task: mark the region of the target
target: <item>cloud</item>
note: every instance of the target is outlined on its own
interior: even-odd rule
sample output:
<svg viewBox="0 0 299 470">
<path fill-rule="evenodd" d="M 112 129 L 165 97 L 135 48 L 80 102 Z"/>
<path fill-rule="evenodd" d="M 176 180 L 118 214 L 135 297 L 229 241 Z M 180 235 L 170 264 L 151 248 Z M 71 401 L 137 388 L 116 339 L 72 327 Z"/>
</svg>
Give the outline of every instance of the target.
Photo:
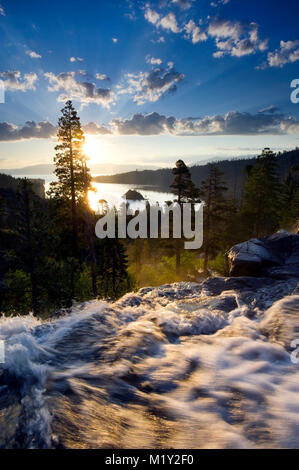
<svg viewBox="0 0 299 470">
<path fill-rule="evenodd" d="M 231 111 L 223 115 L 206 116 L 202 118 L 196 117 L 190 117 L 183 119 L 178 119 L 172 116 L 167 116 L 154 112 L 147 114 L 136 113 L 131 118 L 127 119 L 116 118 L 112 120 L 108 126 L 90 122 L 82 127 L 85 133 L 91 135 L 138 135 L 142 136 L 159 135 L 188 136 L 207 136 L 230 135 L 274 135 L 299 134 L 299 121 L 294 117 L 281 114 L 276 114 L 271 111 L 255 114 L 235 111 Z M 57 133 L 57 127 L 46 121 L 36 123 L 33 121 L 28 121 L 21 127 L 5 122 L 0 123 L 0 141 L 5 141 L 9 142 L 33 139 L 47 139 L 55 137 Z"/>
<path fill-rule="evenodd" d="M 145 115 L 137 113 L 132 118 L 127 120 L 115 119 L 111 122 L 118 134 L 125 135 L 131 135 L 135 134 L 140 135 L 155 135 L 172 132 L 175 121 L 175 117 L 166 117 L 155 112 L 149 114 Z"/>
<path fill-rule="evenodd" d="M 77 61 L 79 62 L 83 62 L 84 60 L 83 58 L 79 57 L 75 58 L 77 57 L 71 57 L 70 60 L 71 63 L 73 63 Z"/>
<path fill-rule="evenodd" d="M 146 62 L 153 65 L 160 65 L 162 64 L 162 60 L 159 58 L 155 58 L 148 55 L 146 58 Z"/>
<path fill-rule="evenodd" d="M 175 13 L 170 12 L 165 16 L 160 19 L 158 26 L 160 26 L 165 29 L 168 30 L 172 31 L 174 33 L 179 33 L 180 31 L 179 27 L 178 26 L 176 18 L 174 14 Z"/>
<path fill-rule="evenodd" d="M 45 121 L 37 123 L 34 121 L 28 121 L 21 127 L 17 126 L 11 123 L 5 122 L 0 122 L 0 142 L 12 142 L 25 140 L 40 139 L 47 139 L 56 137 L 57 133 L 57 126 L 55 126 L 49 122 Z M 91 122 L 83 126 L 83 130 L 86 134 L 93 135 L 105 135 L 112 134 L 112 130 L 105 126 Z"/>
<path fill-rule="evenodd" d="M 293 63 L 299 60 L 299 39 L 294 41 L 280 41 L 280 48 L 275 50 L 274 52 L 269 52 L 267 57 L 268 63 L 270 67 L 280 67 L 280 68 L 289 63 Z"/>
<path fill-rule="evenodd" d="M 182 10 L 186 10 L 190 8 L 192 3 L 195 0 L 171 0 L 172 2 L 173 3 L 179 6 Z"/>
<path fill-rule="evenodd" d="M 175 14 L 171 12 L 164 16 L 160 17 L 160 16 L 157 12 L 153 10 L 148 7 L 145 12 L 144 16 L 147 21 L 153 24 L 158 28 L 160 27 L 166 30 L 172 31 L 174 33 L 178 33 L 181 31 L 179 27 L 178 26 Z"/>
<path fill-rule="evenodd" d="M 259 113 L 274 113 L 279 111 L 279 108 L 273 105 L 271 105 L 265 108 L 260 110 Z"/>
<path fill-rule="evenodd" d="M 153 10 L 149 8 L 147 8 L 144 15 L 146 20 L 151 23 L 155 25 L 159 22 L 160 16 L 158 13 Z"/>
<path fill-rule="evenodd" d="M 0 15 L 2 16 L 6 16 L 4 9 L 0 4 Z"/>
<path fill-rule="evenodd" d="M 110 88 L 97 88 L 94 83 L 78 81 L 76 77 L 77 73 L 75 72 L 66 72 L 56 75 L 51 72 L 43 74 L 48 79 L 49 83 L 48 90 L 52 92 L 61 92 L 57 99 L 58 102 L 63 102 L 69 99 L 74 99 L 84 105 L 87 105 L 91 103 L 100 104 L 108 109 L 115 100 L 115 94 Z M 86 75 L 86 72 L 80 71 L 80 75 Z"/>
<path fill-rule="evenodd" d="M 30 58 L 35 59 L 41 59 L 42 57 L 42 56 L 34 51 L 27 50 L 26 52 L 27 56 L 28 54 Z"/>
<path fill-rule="evenodd" d="M 118 41 L 118 38 L 113 37 L 112 40 L 115 45 Z"/>
<path fill-rule="evenodd" d="M 284 115 L 259 114 L 241 113 L 236 111 L 232 111 L 222 115 L 207 116 L 199 120 L 182 122 L 180 123 L 179 128 L 180 133 L 185 134 L 189 133 L 199 135 L 247 135 L 270 134 L 282 134 L 282 124 L 286 124 L 287 120 Z"/>
<path fill-rule="evenodd" d="M 50 123 L 51 122 L 44 121 L 37 123 L 34 121 L 27 121 L 21 128 L 13 124 L 5 122 L 0 122 L 0 142 L 11 142 L 24 140 L 39 139 L 47 139 L 51 138 L 56 137 L 57 133 L 57 127 Z M 99 125 L 93 122 L 91 122 L 83 126 L 83 129 L 86 134 L 95 135 L 106 135 L 112 133 L 111 129 L 103 125 Z"/>
<path fill-rule="evenodd" d="M 86 134 L 93 135 L 103 135 L 112 134 L 112 130 L 107 127 L 103 125 L 98 125 L 97 123 L 91 122 L 83 126 L 83 129 Z"/>
<path fill-rule="evenodd" d="M 218 6 L 227 4 L 231 1 L 229 0 L 215 0 L 211 2 L 211 6 L 214 7 L 218 7 Z"/>
<path fill-rule="evenodd" d="M 133 101 L 140 105 L 141 105 L 148 101 L 151 102 L 155 102 L 159 100 L 159 98 L 167 93 L 175 92 L 177 88 L 176 84 L 180 82 L 184 79 L 184 75 L 175 71 L 173 64 L 169 63 L 167 68 L 158 67 L 149 72 L 140 72 L 137 74 L 127 74 L 125 78 L 126 82 L 124 86 L 120 85 L 118 87 L 118 94 L 129 94 L 133 95 Z"/>
<path fill-rule="evenodd" d="M 20 91 L 25 92 L 29 90 L 35 90 L 35 84 L 37 80 L 37 74 L 33 73 L 24 74 L 22 78 L 21 71 L 7 71 L 0 73 L 0 77 L 4 83 L 5 91 Z"/>
<path fill-rule="evenodd" d="M 103 81 L 104 80 L 110 80 L 108 76 L 105 74 L 97 73 L 95 76 L 96 79 L 99 80 Z"/>
<path fill-rule="evenodd" d="M 177 119 L 174 117 L 168 117 L 155 113 L 145 115 L 141 114 L 134 114 L 131 119 L 124 120 L 118 119 L 114 119 L 111 123 L 117 133 L 124 135 L 150 135 L 167 134 L 185 136 L 236 135 L 277 135 L 299 133 L 299 123 L 294 117 L 290 117 L 280 114 L 255 114 L 232 111 L 222 115 L 206 116 L 202 118 L 197 118 Z"/>
<path fill-rule="evenodd" d="M 190 39 L 191 39 L 192 43 L 195 44 L 202 41 L 206 41 L 207 39 L 207 34 L 201 30 L 199 26 L 197 26 L 193 20 L 191 20 L 184 26 L 185 32 L 186 30 L 185 38 Z"/>
<path fill-rule="evenodd" d="M 41 139 L 55 137 L 57 132 L 57 128 L 50 123 L 45 121 L 38 123 L 33 122 L 35 121 L 27 121 L 23 127 L 19 127 L 13 124 L 5 122 L 0 122 L 0 141 L 14 141 L 34 139 Z"/>
<path fill-rule="evenodd" d="M 259 50 L 262 51 L 266 50 L 268 46 L 268 40 L 259 40 L 258 27 L 257 23 L 243 23 L 238 21 L 234 22 L 224 19 L 215 18 L 211 22 L 208 28 L 208 32 L 210 36 L 215 38 L 217 50 L 213 55 L 216 58 L 220 58 L 226 55 L 237 57 L 240 57 L 252 54 Z"/>
</svg>

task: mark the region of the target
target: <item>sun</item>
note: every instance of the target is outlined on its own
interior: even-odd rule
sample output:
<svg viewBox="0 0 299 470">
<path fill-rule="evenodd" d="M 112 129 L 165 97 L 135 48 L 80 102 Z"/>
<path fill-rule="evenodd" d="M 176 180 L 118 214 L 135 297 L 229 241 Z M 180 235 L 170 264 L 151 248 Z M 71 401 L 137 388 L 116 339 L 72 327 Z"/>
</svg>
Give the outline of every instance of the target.
<svg viewBox="0 0 299 470">
<path fill-rule="evenodd" d="M 102 152 L 101 149 L 101 145 L 98 139 L 93 136 L 91 136 L 87 135 L 85 138 L 85 142 L 83 148 L 84 152 L 87 156 L 91 164 L 92 163 L 97 163 L 101 160 L 101 156 Z"/>
</svg>

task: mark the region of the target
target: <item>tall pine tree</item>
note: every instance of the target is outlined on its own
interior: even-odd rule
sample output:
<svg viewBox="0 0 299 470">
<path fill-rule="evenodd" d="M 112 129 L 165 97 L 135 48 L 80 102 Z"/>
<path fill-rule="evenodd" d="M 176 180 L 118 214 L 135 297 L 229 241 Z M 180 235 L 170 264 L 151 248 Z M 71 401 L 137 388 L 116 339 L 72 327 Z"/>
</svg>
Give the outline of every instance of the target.
<svg viewBox="0 0 299 470">
<path fill-rule="evenodd" d="M 241 210 L 244 227 L 247 231 L 245 235 L 258 238 L 268 235 L 278 228 L 280 187 L 279 179 L 277 170 L 276 155 L 270 149 L 266 148 L 258 158 L 254 166 L 249 170 L 249 174 L 245 189 Z"/>
<path fill-rule="evenodd" d="M 84 197 L 86 182 L 84 173 L 82 170 L 82 156 L 84 140 L 84 136 L 80 121 L 76 111 L 73 106 L 71 101 L 67 101 L 64 108 L 61 110 L 62 114 L 59 120 L 57 138 L 58 136 L 58 144 L 55 148 L 56 154 L 54 161 L 56 167 L 55 172 L 58 181 L 51 184 L 49 193 L 50 197 L 69 202 L 71 211 L 72 237 L 72 242 L 73 256 L 78 255 L 78 229 L 77 206 L 78 201 Z"/>
<path fill-rule="evenodd" d="M 299 230 L 299 165 L 298 165 L 291 168 L 287 176 L 283 182 L 281 190 L 280 205 L 280 226 L 285 229 L 290 230 Z"/>
<path fill-rule="evenodd" d="M 205 204 L 204 209 L 204 243 L 203 247 L 204 257 L 204 274 L 208 275 L 208 263 L 211 254 L 215 254 L 220 247 L 222 242 L 222 232 L 221 228 L 226 218 L 228 206 L 225 196 L 227 189 L 225 181 L 223 179 L 223 172 L 219 169 L 217 165 L 211 164 L 210 166 L 208 179 L 201 182 L 199 194 Z"/>
<path fill-rule="evenodd" d="M 192 181 L 190 172 L 187 166 L 181 159 L 176 162 L 176 167 L 171 171 L 175 177 L 174 181 L 171 186 L 172 191 L 177 197 L 176 201 L 181 207 L 181 215 L 182 213 L 182 203 L 192 203 L 199 202 L 199 194 L 197 189 Z M 181 266 L 182 239 L 176 239 L 176 272 L 178 276 L 180 274 Z"/>
</svg>

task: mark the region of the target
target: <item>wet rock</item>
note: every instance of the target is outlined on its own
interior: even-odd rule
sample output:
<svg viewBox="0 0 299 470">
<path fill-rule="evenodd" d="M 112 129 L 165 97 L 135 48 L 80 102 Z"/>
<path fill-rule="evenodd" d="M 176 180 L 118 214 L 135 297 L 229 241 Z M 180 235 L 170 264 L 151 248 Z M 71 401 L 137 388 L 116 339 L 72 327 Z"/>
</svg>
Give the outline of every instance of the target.
<svg viewBox="0 0 299 470">
<path fill-rule="evenodd" d="M 262 239 L 253 239 L 235 246 L 231 248 L 227 254 L 227 259 L 229 267 L 229 275 L 238 277 L 240 276 L 271 277 L 277 279 L 286 279 L 290 277 L 299 277 L 299 235 L 291 234 L 285 231 L 281 231 L 273 235 Z"/>
</svg>

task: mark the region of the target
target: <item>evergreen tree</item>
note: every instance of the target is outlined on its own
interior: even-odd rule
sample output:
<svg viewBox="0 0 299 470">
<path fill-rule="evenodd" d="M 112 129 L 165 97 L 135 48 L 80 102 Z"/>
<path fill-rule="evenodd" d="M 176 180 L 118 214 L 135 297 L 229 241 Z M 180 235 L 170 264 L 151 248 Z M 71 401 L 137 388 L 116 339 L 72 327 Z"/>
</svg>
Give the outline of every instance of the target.
<svg viewBox="0 0 299 470">
<path fill-rule="evenodd" d="M 276 156 L 270 149 L 266 148 L 258 158 L 256 164 L 250 169 L 242 203 L 243 226 L 247 229 L 247 236 L 251 236 L 259 238 L 267 235 L 273 232 L 278 226 L 279 204 L 279 195 L 280 189 L 279 178 L 277 172 Z"/>
<path fill-rule="evenodd" d="M 219 169 L 217 165 L 211 164 L 209 171 L 209 177 L 201 183 L 199 192 L 200 196 L 205 203 L 204 210 L 204 243 L 203 247 L 204 257 L 204 274 L 208 275 L 208 263 L 211 254 L 216 254 L 221 245 L 222 241 L 223 232 L 222 228 L 227 214 L 228 204 L 225 198 L 225 194 L 227 190 L 226 184 L 223 179 L 223 172 Z"/>
<path fill-rule="evenodd" d="M 84 137 L 79 118 L 76 111 L 73 106 L 71 101 L 67 101 L 64 108 L 61 110 L 62 114 L 59 120 L 57 138 L 58 136 L 58 144 L 55 148 L 56 154 L 54 161 L 56 167 L 55 172 L 58 182 L 52 183 L 49 192 L 50 197 L 62 200 L 70 203 L 71 213 L 72 235 L 72 244 L 73 256 L 77 256 L 78 244 L 78 231 L 77 204 L 80 199 L 84 198 L 85 186 L 86 185 L 85 176 L 82 170 L 82 148 L 84 141 Z"/>
<path fill-rule="evenodd" d="M 295 229 L 299 230 L 299 167 L 298 165 L 291 168 L 289 172 L 282 185 L 280 201 L 280 225 L 282 228 L 291 230 L 295 228 Z"/>
<path fill-rule="evenodd" d="M 176 167 L 171 171 L 175 177 L 174 181 L 171 185 L 172 192 L 177 196 L 177 200 L 176 200 L 181 207 L 181 216 L 182 214 L 182 204 L 187 202 L 192 203 L 199 202 L 199 194 L 197 189 L 192 181 L 190 172 L 188 168 L 182 160 L 178 160 L 176 163 Z M 176 270 L 178 276 L 180 274 L 181 264 L 182 239 L 176 239 Z"/>
<path fill-rule="evenodd" d="M 111 297 L 109 298 L 117 299 L 127 291 L 130 284 L 130 280 L 127 271 L 128 264 L 127 259 L 126 251 L 122 243 L 117 239 L 105 239 L 98 242 L 96 247 L 97 259 L 97 267 L 98 291 L 102 298 Z"/>
<path fill-rule="evenodd" d="M 89 244 L 93 284 L 94 292 L 96 297 L 96 292 L 95 269 L 94 264 L 95 260 L 92 243 L 93 243 L 90 224 L 91 223 L 88 205 L 88 192 L 90 188 L 91 179 L 89 170 L 86 165 L 86 161 L 83 152 L 84 136 L 80 121 L 76 111 L 73 106 L 71 101 L 67 101 L 64 108 L 61 110 L 62 114 L 59 120 L 58 131 L 57 135 L 58 139 L 58 144 L 55 148 L 56 154 L 54 161 L 56 167 L 55 171 L 58 181 L 51 184 L 49 195 L 52 198 L 55 209 L 55 217 L 61 233 L 65 239 L 64 245 L 65 247 L 64 259 L 68 259 L 70 265 L 71 277 L 71 289 L 72 297 L 75 298 L 75 284 L 76 270 L 80 261 L 80 256 L 79 237 L 84 247 L 85 241 L 81 239 L 85 229 L 84 225 L 87 225 L 88 240 Z M 71 226 L 71 245 L 68 240 L 69 234 L 69 223 Z M 83 209 L 80 214 L 82 220 L 80 226 L 79 206 Z"/>
<path fill-rule="evenodd" d="M 177 196 L 177 202 L 180 204 L 184 202 L 197 202 L 198 198 L 198 191 L 197 189 L 192 181 L 190 172 L 188 168 L 182 160 L 178 160 L 176 163 L 176 167 L 171 171 L 175 177 L 174 181 L 171 185 L 172 192 Z"/>
</svg>

